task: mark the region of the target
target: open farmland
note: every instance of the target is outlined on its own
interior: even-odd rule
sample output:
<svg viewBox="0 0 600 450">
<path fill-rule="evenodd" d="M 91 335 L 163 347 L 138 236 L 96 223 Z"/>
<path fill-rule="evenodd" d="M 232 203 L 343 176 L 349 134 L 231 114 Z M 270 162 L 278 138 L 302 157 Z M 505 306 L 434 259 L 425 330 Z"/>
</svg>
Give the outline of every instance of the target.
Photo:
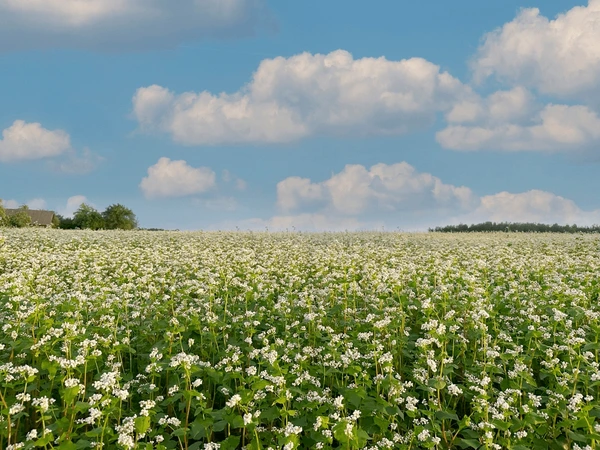
<svg viewBox="0 0 600 450">
<path fill-rule="evenodd" d="M 89 448 L 194 449 L 395 448 L 570 449 L 598 447 L 600 439 L 599 286 L 600 260 L 598 236 L 499 234 L 447 235 L 429 234 L 361 233 L 322 234 L 126 232 L 66 232 L 47 230 L 5 230 L 0 255 L 0 448 Z"/>
</svg>

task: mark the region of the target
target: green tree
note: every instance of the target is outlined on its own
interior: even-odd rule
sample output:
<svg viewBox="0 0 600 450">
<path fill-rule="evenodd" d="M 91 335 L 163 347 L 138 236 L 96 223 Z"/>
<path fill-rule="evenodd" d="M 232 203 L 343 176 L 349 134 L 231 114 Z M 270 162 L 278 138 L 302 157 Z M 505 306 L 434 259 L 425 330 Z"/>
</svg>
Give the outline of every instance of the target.
<svg viewBox="0 0 600 450">
<path fill-rule="evenodd" d="M 8 226 L 8 218 L 6 212 L 4 208 L 2 199 L 0 199 L 0 226 Z"/>
<path fill-rule="evenodd" d="M 8 226 L 19 228 L 27 227 L 31 225 L 31 218 L 27 211 L 30 209 L 26 205 L 22 205 L 17 213 L 11 214 L 8 218 Z"/>
<path fill-rule="evenodd" d="M 60 226 L 61 220 L 61 216 L 57 214 L 56 213 L 53 217 L 52 222 L 52 227 L 55 228 L 59 228 Z"/>
<path fill-rule="evenodd" d="M 74 227 L 82 229 L 87 229 L 96 230 L 100 229 L 105 228 L 104 218 L 96 209 L 89 205 L 82 203 L 73 216 L 73 221 Z"/>
<path fill-rule="evenodd" d="M 74 229 L 77 227 L 75 226 L 73 218 L 65 217 L 61 215 L 56 215 L 55 218 L 58 222 L 57 228 L 64 229 Z"/>
<path fill-rule="evenodd" d="M 102 214 L 105 224 L 106 229 L 114 229 L 131 230 L 137 228 L 138 225 L 136 217 L 132 210 L 120 204 L 115 204 L 107 207 L 105 211 Z"/>
</svg>

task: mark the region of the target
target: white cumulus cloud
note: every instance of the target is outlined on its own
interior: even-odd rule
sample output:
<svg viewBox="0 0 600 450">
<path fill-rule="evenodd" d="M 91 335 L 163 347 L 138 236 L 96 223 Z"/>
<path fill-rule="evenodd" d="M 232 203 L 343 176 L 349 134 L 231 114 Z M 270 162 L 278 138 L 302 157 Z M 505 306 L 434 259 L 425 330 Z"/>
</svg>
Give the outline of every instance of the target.
<svg viewBox="0 0 600 450">
<path fill-rule="evenodd" d="M 177 94 L 164 87 L 155 85 L 138 89 L 133 99 L 133 111 L 142 131 L 169 133 L 176 142 L 189 145 L 204 145 L 250 143 L 284 143 L 315 135 L 350 135 L 357 136 L 402 134 L 432 123 L 438 112 L 447 110 L 461 99 L 472 95 L 471 90 L 438 66 L 421 58 L 391 61 L 382 57 L 354 59 L 348 51 L 338 50 L 325 55 L 305 53 L 286 58 L 282 57 L 263 60 L 249 83 L 238 92 L 215 94 L 206 91 Z"/>
<path fill-rule="evenodd" d="M 57 156 L 66 152 L 71 149 L 70 137 L 67 133 L 61 130 L 48 130 L 42 127 L 40 123 L 27 123 L 22 120 L 17 120 L 8 128 L 3 130 L 0 142 L 0 161 L 5 162 L 10 162 L 22 160 L 31 160 Z"/>
<path fill-rule="evenodd" d="M 178 197 L 203 193 L 213 188 L 216 184 L 216 173 L 209 168 L 205 167 L 200 167 L 196 168 L 189 165 L 183 160 L 171 160 L 163 156 L 156 164 L 148 168 L 148 176 L 143 178 L 139 186 L 144 194 L 148 198 L 155 198 Z"/>
<path fill-rule="evenodd" d="M 270 21 L 263 0 L 47 0 L 0 0 L 0 50 L 11 50 L 55 47 L 112 50 L 142 49 L 156 47 L 168 47 L 183 42 L 208 37 L 237 37 L 252 34 L 260 25 Z"/>
<path fill-rule="evenodd" d="M 572 200 L 563 197 L 546 191 L 538 190 L 531 190 L 523 193 L 516 193 L 502 192 L 495 194 L 481 197 L 479 206 L 470 213 L 452 221 L 454 222 L 475 223 L 487 221 L 502 222 L 530 222 L 587 225 L 600 224 L 600 210 L 583 210 Z"/>
<path fill-rule="evenodd" d="M 92 203 L 89 202 L 86 196 L 82 195 L 76 195 L 68 198 L 65 206 L 59 209 L 59 214 L 65 217 L 72 217 L 75 212 L 81 205 L 81 204 L 85 203 L 90 206 L 95 207 Z"/>
<path fill-rule="evenodd" d="M 381 163 L 373 166 L 369 169 L 361 165 L 347 165 L 343 170 L 324 181 L 315 183 L 306 178 L 288 177 L 277 184 L 277 204 L 284 211 L 304 209 L 323 209 L 343 215 L 357 215 L 371 211 L 378 212 L 444 210 L 468 210 L 473 204 L 475 197 L 469 188 L 463 186 L 459 187 L 444 183 L 438 178 L 428 173 L 421 173 L 406 162 L 389 165 Z"/>
<path fill-rule="evenodd" d="M 47 202 L 42 198 L 34 198 L 23 203 L 13 199 L 2 200 L 2 206 L 7 209 L 19 209 L 22 205 L 26 205 L 32 210 L 44 210 L 47 206 Z"/>
<path fill-rule="evenodd" d="M 47 205 L 47 203 L 44 199 L 40 198 L 34 198 L 36 199 L 29 200 L 27 203 L 28 207 L 33 210 L 42 210 L 46 209 Z"/>
<path fill-rule="evenodd" d="M 437 140 L 444 148 L 456 150 L 467 150 L 540 151 L 554 152 L 583 150 L 594 145 L 600 144 L 600 116 L 587 106 L 550 104 L 544 106 L 538 105 L 533 96 L 520 86 L 508 91 L 499 91 L 484 99 L 474 97 L 457 103 L 446 116 L 449 125 L 435 135 Z"/>
<path fill-rule="evenodd" d="M 6 199 L 8 200 L 3 200 L 2 204 L 4 208 L 11 209 L 18 209 L 21 204 L 17 201 L 13 199 Z"/>
<path fill-rule="evenodd" d="M 522 9 L 515 19 L 496 30 L 485 35 L 483 43 L 472 63 L 475 79 L 480 80 L 493 75 L 502 81 L 519 84 L 534 88 L 543 93 L 588 100 L 590 94 L 594 94 L 596 100 L 600 100 L 600 0 L 589 0 L 588 6 L 577 6 L 551 20 L 541 15 L 539 9 L 535 8 Z"/>
<path fill-rule="evenodd" d="M 432 174 L 420 172 L 406 162 L 388 165 L 380 162 L 369 169 L 361 165 L 348 165 L 340 172 L 321 182 L 313 182 L 307 178 L 289 177 L 277 184 L 277 206 L 283 213 L 267 219 L 253 219 L 257 228 L 281 229 L 326 230 L 382 229 L 424 230 L 431 226 L 460 223 L 477 223 L 486 221 L 505 222 L 533 222 L 588 225 L 600 224 L 600 210 L 584 210 L 573 201 L 550 192 L 535 189 L 518 193 L 502 192 L 479 197 L 467 187 L 447 184 Z"/>
</svg>

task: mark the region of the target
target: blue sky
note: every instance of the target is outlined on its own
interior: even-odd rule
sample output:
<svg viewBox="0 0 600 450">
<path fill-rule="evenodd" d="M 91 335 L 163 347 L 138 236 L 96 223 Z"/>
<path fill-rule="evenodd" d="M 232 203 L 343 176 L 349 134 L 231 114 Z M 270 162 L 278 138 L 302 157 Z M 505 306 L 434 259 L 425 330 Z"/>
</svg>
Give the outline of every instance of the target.
<svg viewBox="0 0 600 450">
<path fill-rule="evenodd" d="M 132 207 L 142 226 L 187 229 L 282 229 L 331 230 L 379 228 L 413 230 L 440 224 L 487 220 L 532 221 L 587 224 L 600 223 L 599 177 L 600 115 L 600 0 L 527 2 L 509 0 L 404 2 L 376 1 L 281 2 L 253 0 L 181 0 L 178 10 L 167 0 L 37 0 L 28 3 L 0 0 L 0 151 L 0 196 L 8 207 L 24 203 L 70 215 L 83 200 L 101 209 L 114 202 Z"/>
</svg>

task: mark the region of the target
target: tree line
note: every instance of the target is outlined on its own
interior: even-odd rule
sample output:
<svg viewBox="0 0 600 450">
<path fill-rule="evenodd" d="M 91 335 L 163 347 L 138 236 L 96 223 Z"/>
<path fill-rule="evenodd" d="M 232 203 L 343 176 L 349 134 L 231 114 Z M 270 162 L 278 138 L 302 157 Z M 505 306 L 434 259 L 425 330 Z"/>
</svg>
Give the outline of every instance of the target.
<svg viewBox="0 0 600 450">
<path fill-rule="evenodd" d="M 55 213 L 52 225 L 54 228 L 67 229 L 83 229 L 98 230 L 102 229 L 111 230 L 119 229 L 124 230 L 130 230 L 138 228 L 138 222 L 136 216 L 132 210 L 121 204 L 113 204 L 109 206 L 102 212 L 100 212 L 88 204 L 82 203 L 72 217 L 64 217 Z M 21 228 L 31 226 L 32 222 L 31 216 L 28 212 L 29 208 L 25 205 L 21 206 L 17 212 L 9 215 L 4 208 L 0 198 L 0 226 Z"/>
<path fill-rule="evenodd" d="M 27 212 L 29 208 L 25 205 L 21 206 L 18 212 L 9 216 L 6 212 L 4 208 L 1 199 L 0 201 L 0 227 L 10 227 L 19 228 L 26 227 L 31 225 L 31 218 Z"/>
<path fill-rule="evenodd" d="M 560 233 L 600 233 L 600 225 L 585 226 L 571 225 L 567 225 L 536 223 L 529 223 L 493 222 L 488 221 L 482 223 L 469 225 L 465 224 L 440 226 L 433 228 L 429 228 L 429 232 L 461 233 L 476 232 L 537 232 L 541 233 L 545 232 Z"/>
</svg>

